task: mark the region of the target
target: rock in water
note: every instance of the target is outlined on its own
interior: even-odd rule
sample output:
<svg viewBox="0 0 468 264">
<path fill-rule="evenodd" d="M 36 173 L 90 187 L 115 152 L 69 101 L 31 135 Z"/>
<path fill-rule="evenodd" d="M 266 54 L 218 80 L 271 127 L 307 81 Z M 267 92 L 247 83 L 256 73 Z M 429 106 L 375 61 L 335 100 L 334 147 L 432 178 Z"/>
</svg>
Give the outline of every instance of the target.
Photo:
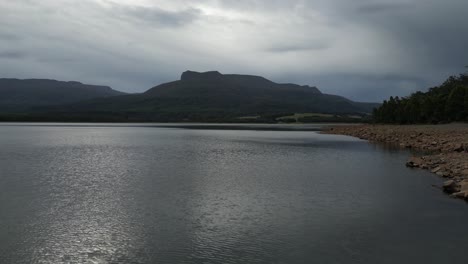
<svg viewBox="0 0 468 264">
<path fill-rule="evenodd" d="M 422 166 L 424 164 L 424 160 L 422 158 L 416 157 L 411 157 L 406 164 L 407 167 L 416 168 Z"/>
<path fill-rule="evenodd" d="M 455 193 L 459 191 L 459 187 L 457 183 L 453 180 L 449 180 L 445 182 L 444 181 L 443 188 L 444 192 L 448 193 L 450 194 Z"/>
</svg>

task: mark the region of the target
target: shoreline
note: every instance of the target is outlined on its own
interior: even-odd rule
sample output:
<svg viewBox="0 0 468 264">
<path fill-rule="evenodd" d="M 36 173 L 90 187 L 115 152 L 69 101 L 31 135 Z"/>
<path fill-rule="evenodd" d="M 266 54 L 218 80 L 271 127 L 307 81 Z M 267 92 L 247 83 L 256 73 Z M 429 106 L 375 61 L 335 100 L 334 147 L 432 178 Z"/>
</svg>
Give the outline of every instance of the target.
<svg viewBox="0 0 468 264">
<path fill-rule="evenodd" d="M 286 131 L 311 132 L 309 131 L 317 132 L 322 131 L 323 127 L 334 125 L 338 126 L 340 124 L 333 124 L 329 123 L 321 124 L 273 124 L 251 123 L 155 123 L 87 123 L 89 122 L 81 123 L 61 123 L 47 122 L 43 123 L 27 122 L 0 122 L 0 127 L 5 126 L 32 126 L 55 127 L 143 127 L 172 128 L 185 129 L 208 130 L 241 130 L 264 131 Z"/>
<path fill-rule="evenodd" d="M 324 129 L 321 133 L 353 136 L 374 143 L 379 143 L 390 144 L 402 149 L 410 149 L 420 154 L 413 153 L 407 161 L 406 166 L 410 168 L 416 168 L 428 170 L 433 173 L 445 179 L 445 181 L 442 187 L 443 191 L 453 197 L 463 199 L 468 202 L 468 124 L 449 124 L 445 125 L 365 125 L 343 126 L 330 126 Z"/>
</svg>

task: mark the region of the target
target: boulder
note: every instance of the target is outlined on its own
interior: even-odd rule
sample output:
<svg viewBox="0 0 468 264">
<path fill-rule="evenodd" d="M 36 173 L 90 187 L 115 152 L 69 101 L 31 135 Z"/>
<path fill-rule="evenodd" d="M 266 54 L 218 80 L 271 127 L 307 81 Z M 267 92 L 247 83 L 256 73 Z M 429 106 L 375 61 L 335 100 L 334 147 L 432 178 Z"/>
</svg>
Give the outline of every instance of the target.
<svg viewBox="0 0 468 264">
<path fill-rule="evenodd" d="M 468 150 L 468 143 L 458 143 L 454 145 L 453 150 L 453 151 L 460 152 L 467 152 Z"/>
<path fill-rule="evenodd" d="M 444 182 L 443 187 L 444 192 L 449 193 L 453 193 L 458 192 L 458 184 L 453 180 L 447 180 L 449 181 Z"/>
<path fill-rule="evenodd" d="M 441 177 L 448 178 L 453 178 L 453 174 L 452 176 L 451 173 L 449 171 L 443 170 L 445 171 L 438 171 L 436 174 Z"/>
<path fill-rule="evenodd" d="M 413 147 L 411 143 L 407 142 L 404 142 L 400 144 L 402 147 L 407 148 L 409 149 Z"/>
<path fill-rule="evenodd" d="M 422 158 L 418 157 L 411 157 L 406 164 L 407 167 L 416 168 L 422 166 L 424 164 L 424 160 Z"/>
<path fill-rule="evenodd" d="M 468 143 L 462 143 L 463 151 L 467 152 L 468 150 Z"/>
<path fill-rule="evenodd" d="M 451 195 L 455 197 L 457 198 L 461 198 L 464 199 L 468 198 L 468 192 L 460 191 L 461 192 L 456 192 Z"/>
<path fill-rule="evenodd" d="M 459 184 L 460 186 L 460 191 L 468 192 L 468 180 L 464 180 Z"/>
<path fill-rule="evenodd" d="M 459 143 L 457 144 L 455 144 L 454 148 L 453 146 L 453 151 L 460 152 L 462 152 L 464 149 L 463 144 Z"/>
</svg>

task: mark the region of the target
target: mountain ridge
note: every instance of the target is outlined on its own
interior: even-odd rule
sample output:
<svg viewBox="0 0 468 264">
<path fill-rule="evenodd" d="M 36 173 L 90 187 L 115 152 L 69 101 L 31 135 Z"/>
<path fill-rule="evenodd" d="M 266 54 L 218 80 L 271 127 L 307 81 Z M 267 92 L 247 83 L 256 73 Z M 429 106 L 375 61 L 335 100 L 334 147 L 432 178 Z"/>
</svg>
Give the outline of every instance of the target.
<svg viewBox="0 0 468 264">
<path fill-rule="evenodd" d="M 84 84 L 76 81 L 61 81 L 50 79 L 28 79 L 6 78 L 0 78 L 0 111 L 27 111 L 31 107 L 55 105 L 67 104 L 102 97 L 109 97 L 113 96 L 124 95 L 125 93 L 114 90 L 108 86 Z"/>
<path fill-rule="evenodd" d="M 277 83 L 260 76 L 236 74 L 223 74 L 217 71 L 201 72 L 185 71 L 178 80 L 154 86 L 145 92 L 138 94 L 126 94 L 114 96 L 100 97 L 59 105 L 38 105 L 26 114 L 51 116 L 74 117 L 82 117 L 86 120 L 96 118 L 101 120 L 144 121 L 166 122 L 191 121 L 238 121 L 247 116 L 258 116 L 257 122 L 266 119 L 273 121 L 277 117 L 297 113 L 325 113 L 333 116 L 339 114 L 367 116 L 379 104 L 355 102 L 340 96 L 322 93 L 317 87 L 287 83 Z"/>
</svg>

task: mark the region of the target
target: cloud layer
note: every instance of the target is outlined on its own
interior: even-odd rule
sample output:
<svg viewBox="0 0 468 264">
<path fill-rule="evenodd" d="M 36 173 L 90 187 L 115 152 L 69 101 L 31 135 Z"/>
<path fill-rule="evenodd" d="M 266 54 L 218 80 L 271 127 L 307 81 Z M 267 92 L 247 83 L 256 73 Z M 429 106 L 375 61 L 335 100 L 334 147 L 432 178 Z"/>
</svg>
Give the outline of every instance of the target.
<svg viewBox="0 0 468 264">
<path fill-rule="evenodd" d="M 325 92 L 338 94 L 365 101 L 377 101 L 391 95 L 406 95 L 418 89 L 424 89 L 437 84 L 449 75 L 460 73 L 468 62 L 468 24 L 465 20 L 468 0 L 392 0 L 293 0 L 289 1 L 269 0 L 203 0 L 199 1 L 177 0 L 40 0 L 0 0 L 0 70 L 5 77 L 30 78 L 51 78 L 109 85 L 117 89 L 130 92 L 140 92 L 160 83 L 177 79 L 182 71 L 189 69 L 202 71 L 215 69 L 225 73 L 240 73 L 262 75 L 275 81 L 315 85 Z"/>
</svg>

